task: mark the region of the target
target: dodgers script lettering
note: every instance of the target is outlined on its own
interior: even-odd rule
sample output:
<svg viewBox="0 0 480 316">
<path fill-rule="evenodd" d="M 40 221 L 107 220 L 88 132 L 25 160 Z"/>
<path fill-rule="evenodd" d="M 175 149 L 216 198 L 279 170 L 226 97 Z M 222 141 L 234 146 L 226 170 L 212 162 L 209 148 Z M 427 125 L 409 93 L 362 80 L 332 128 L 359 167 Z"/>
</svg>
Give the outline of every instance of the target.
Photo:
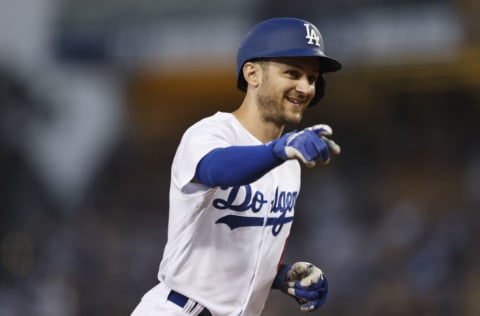
<svg viewBox="0 0 480 316">
<path fill-rule="evenodd" d="M 279 234 L 285 224 L 293 221 L 293 212 L 298 192 L 281 191 L 277 187 L 273 199 L 269 201 L 265 199 L 265 194 L 259 191 L 253 192 L 250 185 L 231 187 L 230 191 L 226 199 L 216 198 L 213 202 L 213 206 L 220 210 L 232 210 L 238 212 L 245 212 L 250 210 L 254 213 L 260 212 L 264 206 L 270 202 L 270 208 L 269 213 L 276 216 L 263 217 L 232 215 L 232 214 L 224 216 L 217 220 L 217 224 L 223 223 L 229 226 L 232 230 L 239 227 L 256 226 L 272 226 L 272 233 L 275 237 Z M 292 216 L 287 216 L 287 213 L 292 213 Z M 229 188 L 220 188 L 226 190 Z M 240 193 L 243 192 L 243 198 Z M 280 213 L 279 216 L 274 214 Z"/>
</svg>

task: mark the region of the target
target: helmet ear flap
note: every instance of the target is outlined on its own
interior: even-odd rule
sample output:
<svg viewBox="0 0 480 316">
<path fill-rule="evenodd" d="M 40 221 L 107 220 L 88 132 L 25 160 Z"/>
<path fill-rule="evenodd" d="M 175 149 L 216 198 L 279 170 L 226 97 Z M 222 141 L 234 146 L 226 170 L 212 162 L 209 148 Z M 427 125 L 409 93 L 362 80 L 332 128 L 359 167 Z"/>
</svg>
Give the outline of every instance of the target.
<svg viewBox="0 0 480 316">
<path fill-rule="evenodd" d="M 316 84 L 315 89 L 316 89 L 314 98 L 312 100 L 309 105 L 309 107 L 313 106 L 321 100 L 325 93 L 326 83 L 326 81 L 323 75 L 320 75 L 316 82 Z"/>
</svg>

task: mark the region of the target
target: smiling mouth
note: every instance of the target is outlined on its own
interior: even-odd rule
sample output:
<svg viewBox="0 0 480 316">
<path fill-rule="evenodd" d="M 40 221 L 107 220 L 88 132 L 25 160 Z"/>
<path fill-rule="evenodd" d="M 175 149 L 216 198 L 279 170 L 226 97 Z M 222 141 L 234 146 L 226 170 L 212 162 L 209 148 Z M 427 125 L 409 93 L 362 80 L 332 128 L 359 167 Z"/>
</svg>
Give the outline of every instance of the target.
<svg viewBox="0 0 480 316">
<path fill-rule="evenodd" d="M 289 97 L 286 97 L 287 100 L 291 103 L 298 105 L 304 105 L 306 101 L 306 100 L 301 99 L 297 99 Z"/>
</svg>

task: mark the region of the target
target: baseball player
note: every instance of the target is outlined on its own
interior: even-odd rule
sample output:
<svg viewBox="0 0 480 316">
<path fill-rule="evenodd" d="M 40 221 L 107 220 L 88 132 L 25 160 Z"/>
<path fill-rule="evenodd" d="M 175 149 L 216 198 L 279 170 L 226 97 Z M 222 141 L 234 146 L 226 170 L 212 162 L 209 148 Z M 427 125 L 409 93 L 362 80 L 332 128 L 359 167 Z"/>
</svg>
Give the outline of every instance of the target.
<svg viewBox="0 0 480 316">
<path fill-rule="evenodd" d="M 341 64 L 336 60 L 324 54 L 322 35 L 311 22 L 295 18 L 274 18 L 263 21 L 252 28 L 239 47 L 237 58 L 237 86 L 246 93 L 240 106 L 233 113 L 219 112 L 194 124 L 184 133 L 173 160 L 171 175 L 168 239 L 158 273 L 159 283 L 144 295 L 132 315 L 212 315 L 216 316 L 237 315 L 260 316 L 271 289 L 278 289 L 297 300 L 302 311 L 311 311 L 320 307 L 326 299 L 328 290 L 327 278 L 319 268 L 308 262 L 282 263 L 281 259 L 295 214 L 295 206 L 300 188 L 301 162 L 308 167 L 328 163 L 333 154 L 340 154 L 340 147 L 327 137 L 333 132 L 328 125 L 317 125 L 298 131 L 283 134 L 285 124 L 299 124 L 306 109 L 319 101 L 323 95 L 325 86 L 324 73 L 340 70 Z"/>
</svg>

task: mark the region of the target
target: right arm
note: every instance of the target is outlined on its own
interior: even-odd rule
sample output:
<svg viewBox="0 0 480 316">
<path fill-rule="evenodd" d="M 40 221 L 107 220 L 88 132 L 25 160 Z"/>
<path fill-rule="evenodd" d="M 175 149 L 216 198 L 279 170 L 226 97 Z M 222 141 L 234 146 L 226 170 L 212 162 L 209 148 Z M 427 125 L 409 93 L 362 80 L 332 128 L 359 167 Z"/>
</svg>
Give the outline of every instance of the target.
<svg viewBox="0 0 480 316">
<path fill-rule="evenodd" d="M 314 167 L 317 159 L 324 163 L 328 163 L 330 159 L 330 151 L 336 154 L 340 154 L 340 147 L 335 143 L 323 135 L 331 135 L 331 128 L 325 125 L 317 125 L 298 132 L 294 132 L 288 133 L 277 139 L 265 145 L 249 146 L 234 146 L 214 149 L 208 153 L 201 159 L 196 168 L 194 180 L 211 187 L 220 186 L 235 186 L 244 185 L 255 181 L 272 169 L 289 159 L 297 159 L 303 162 L 307 167 Z"/>
</svg>

